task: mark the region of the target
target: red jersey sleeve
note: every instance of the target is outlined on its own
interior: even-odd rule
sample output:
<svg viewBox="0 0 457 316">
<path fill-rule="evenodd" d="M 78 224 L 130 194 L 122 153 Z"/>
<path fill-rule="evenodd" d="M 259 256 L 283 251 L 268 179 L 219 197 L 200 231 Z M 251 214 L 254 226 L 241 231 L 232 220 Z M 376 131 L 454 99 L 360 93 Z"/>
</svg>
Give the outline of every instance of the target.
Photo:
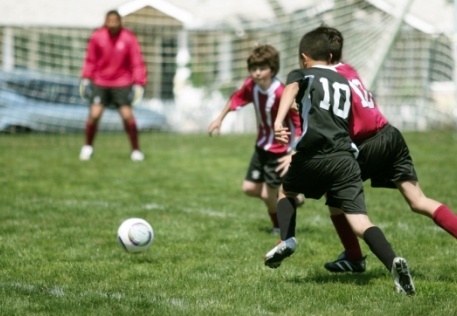
<svg viewBox="0 0 457 316">
<path fill-rule="evenodd" d="M 242 87 L 234 93 L 232 95 L 230 99 L 231 101 L 230 111 L 234 111 L 243 106 L 253 101 L 253 89 L 255 84 L 252 78 L 247 78 L 249 79 L 246 79 Z"/>
</svg>

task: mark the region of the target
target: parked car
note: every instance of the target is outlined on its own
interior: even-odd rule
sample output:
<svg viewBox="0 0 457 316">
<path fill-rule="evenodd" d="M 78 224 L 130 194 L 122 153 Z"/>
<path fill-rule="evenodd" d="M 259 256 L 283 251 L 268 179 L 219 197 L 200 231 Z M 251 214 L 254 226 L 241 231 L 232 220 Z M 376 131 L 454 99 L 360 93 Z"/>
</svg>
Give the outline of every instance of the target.
<svg viewBox="0 0 457 316">
<path fill-rule="evenodd" d="M 0 132 L 45 132 L 54 133 L 79 132 L 84 130 L 89 108 L 88 101 L 81 99 L 79 92 L 79 78 L 59 75 L 55 75 L 26 71 L 15 71 L 13 72 L 0 72 Z M 167 120 L 163 114 L 144 107 L 135 107 L 133 110 L 139 131 L 160 130 L 166 128 Z M 124 129 L 120 115 L 114 107 L 107 107 L 104 112 L 100 123 L 99 130 L 104 131 L 120 131 Z"/>
</svg>

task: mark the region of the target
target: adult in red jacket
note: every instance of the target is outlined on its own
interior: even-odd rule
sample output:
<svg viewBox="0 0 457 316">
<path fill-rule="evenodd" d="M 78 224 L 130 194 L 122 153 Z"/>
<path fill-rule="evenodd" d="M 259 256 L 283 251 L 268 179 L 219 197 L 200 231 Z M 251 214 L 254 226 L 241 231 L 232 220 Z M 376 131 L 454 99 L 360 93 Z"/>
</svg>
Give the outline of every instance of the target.
<svg viewBox="0 0 457 316">
<path fill-rule="evenodd" d="M 105 106 L 113 106 L 117 108 L 122 118 L 125 130 L 128 135 L 132 147 L 131 158 L 134 162 L 144 160 L 144 154 L 139 150 L 138 132 L 131 105 L 138 103 L 142 98 L 146 81 L 146 70 L 139 44 L 133 32 L 123 27 L 120 14 L 113 10 L 106 14 L 104 26 L 94 31 L 90 38 L 83 68 L 80 90 L 82 97 L 90 99 L 90 109 L 85 129 L 85 144 L 82 148 L 80 154 L 80 160 L 89 160 L 93 153 L 93 143 L 99 122 Z"/>
</svg>

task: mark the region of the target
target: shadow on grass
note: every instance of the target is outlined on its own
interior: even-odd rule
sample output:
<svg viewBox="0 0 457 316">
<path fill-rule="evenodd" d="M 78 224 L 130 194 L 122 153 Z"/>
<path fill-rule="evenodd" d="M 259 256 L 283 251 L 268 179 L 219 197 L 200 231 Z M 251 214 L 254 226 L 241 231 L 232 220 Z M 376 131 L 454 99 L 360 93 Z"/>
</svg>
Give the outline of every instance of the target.
<svg viewBox="0 0 457 316">
<path fill-rule="evenodd" d="M 158 263 L 158 260 L 149 256 L 144 256 L 140 253 L 141 254 L 128 254 L 132 256 L 132 257 L 130 260 L 134 262 L 136 264 L 154 264 Z"/>
<path fill-rule="evenodd" d="M 274 236 L 275 235 L 279 237 L 277 238 L 280 238 L 280 234 L 278 233 L 272 233 L 272 227 L 260 226 L 258 226 L 257 229 L 259 232 L 269 234 Z M 299 227 L 297 228 L 296 229 L 296 235 L 303 235 L 310 234 L 314 231 L 313 230 L 308 228 L 309 227 Z"/>
<path fill-rule="evenodd" d="M 310 283 L 324 284 L 325 283 L 339 283 L 344 284 L 365 285 L 369 284 L 378 279 L 390 278 L 390 276 L 387 272 L 381 271 L 369 271 L 371 272 L 359 273 L 353 273 L 331 274 L 325 274 L 325 272 L 319 272 L 319 274 L 307 276 L 306 277 L 300 276 L 295 276 L 288 279 L 287 281 L 291 283 L 301 284 Z"/>
</svg>

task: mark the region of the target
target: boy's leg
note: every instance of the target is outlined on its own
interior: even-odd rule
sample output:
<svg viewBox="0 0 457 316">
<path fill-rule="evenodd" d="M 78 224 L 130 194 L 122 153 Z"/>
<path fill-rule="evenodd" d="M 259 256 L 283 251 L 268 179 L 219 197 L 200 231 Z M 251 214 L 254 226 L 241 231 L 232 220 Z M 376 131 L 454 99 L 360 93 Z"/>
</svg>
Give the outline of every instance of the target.
<svg viewBox="0 0 457 316">
<path fill-rule="evenodd" d="M 261 197 L 267 208 L 268 214 L 272 223 L 272 233 L 276 233 L 280 231 L 279 223 L 277 213 L 277 209 L 278 195 L 279 189 L 277 188 L 273 188 L 269 186 L 265 183 L 262 187 Z"/>
<path fill-rule="evenodd" d="M 277 212 L 276 207 L 277 203 L 278 189 L 268 187 L 264 182 L 255 182 L 248 180 L 243 181 L 242 189 L 243 193 L 251 197 L 254 197 L 262 199 L 266 206 L 270 220 L 271 220 L 273 229 L 272 230 L 273 233 L 277 231 L 279 232 L 279 225 L 277 217 Z"/>
<path fill-rule="evenodd" d="M 443 229 L 455 238 L 457 238 L 457 216 L 445 205 L 426 196 L 421 189 L 419 183 L 416 181 L 405 181 L 401 182 L 396 182 L 397 187 L 413 211 L 431 218 L 435 223 L 437 225 Z"/>
<path fill-rule="evenodd" d="M 384 234 L 379 227 L 373 225 L 366 214 L 346 214 L 348 221 L 356 234 L 364 239 L 370 249 L 386 267 L 393 276 L 397 292 L 409 295 L 413 295 L 415 293 L 415 289 L 405 258 L 397 257 L 389 242 L 386 239 Z"/>
<path fill-rule="evenodd" d="M 279 199 L 277 204 L 277 208 L 280 231 L 281 237 L 281 241 L 265 255 L 265 264 L 271 268 L 278 268 L 281 264 L 283 260 L 293 254 L 295 251 L 297 243 L 295 238 L 296 212 L 296 194 L 285 196 L 280 188 Z"/>
<path fill-rule="evenodd" d="M 362 251 L 357 237 L 354 233 L 343 211 L 336 208 L 330 207 L 331 217 L 332 222 L 339 237 L 344 247 L 347 258 L 354 261 L 362 259 Z"/>
<path fill-rule="evenodd" d="M 331 219 L 337 233 L 344 248 L 344 250 L 335 261 L 325 263 L 324 268 L 329 271 L 335 273 L 346 272 L 365 273 L 366 267 L 365 257 L 362 256 L 362 251 L 357 237 L 354 233 L 342 210 L 333 207 L 329 207 L 331 215 Z"/>
<path fill-rule="evenodd" d="M 279 198 L 277 205 L 277 209 L 279 225 L 281 233 L 281 240 L 286 240 L 290 238 L 295 237 L 296 217 L 296 200 L 295 196 L 285 196 L 280 193 Z"/>
</svg>

